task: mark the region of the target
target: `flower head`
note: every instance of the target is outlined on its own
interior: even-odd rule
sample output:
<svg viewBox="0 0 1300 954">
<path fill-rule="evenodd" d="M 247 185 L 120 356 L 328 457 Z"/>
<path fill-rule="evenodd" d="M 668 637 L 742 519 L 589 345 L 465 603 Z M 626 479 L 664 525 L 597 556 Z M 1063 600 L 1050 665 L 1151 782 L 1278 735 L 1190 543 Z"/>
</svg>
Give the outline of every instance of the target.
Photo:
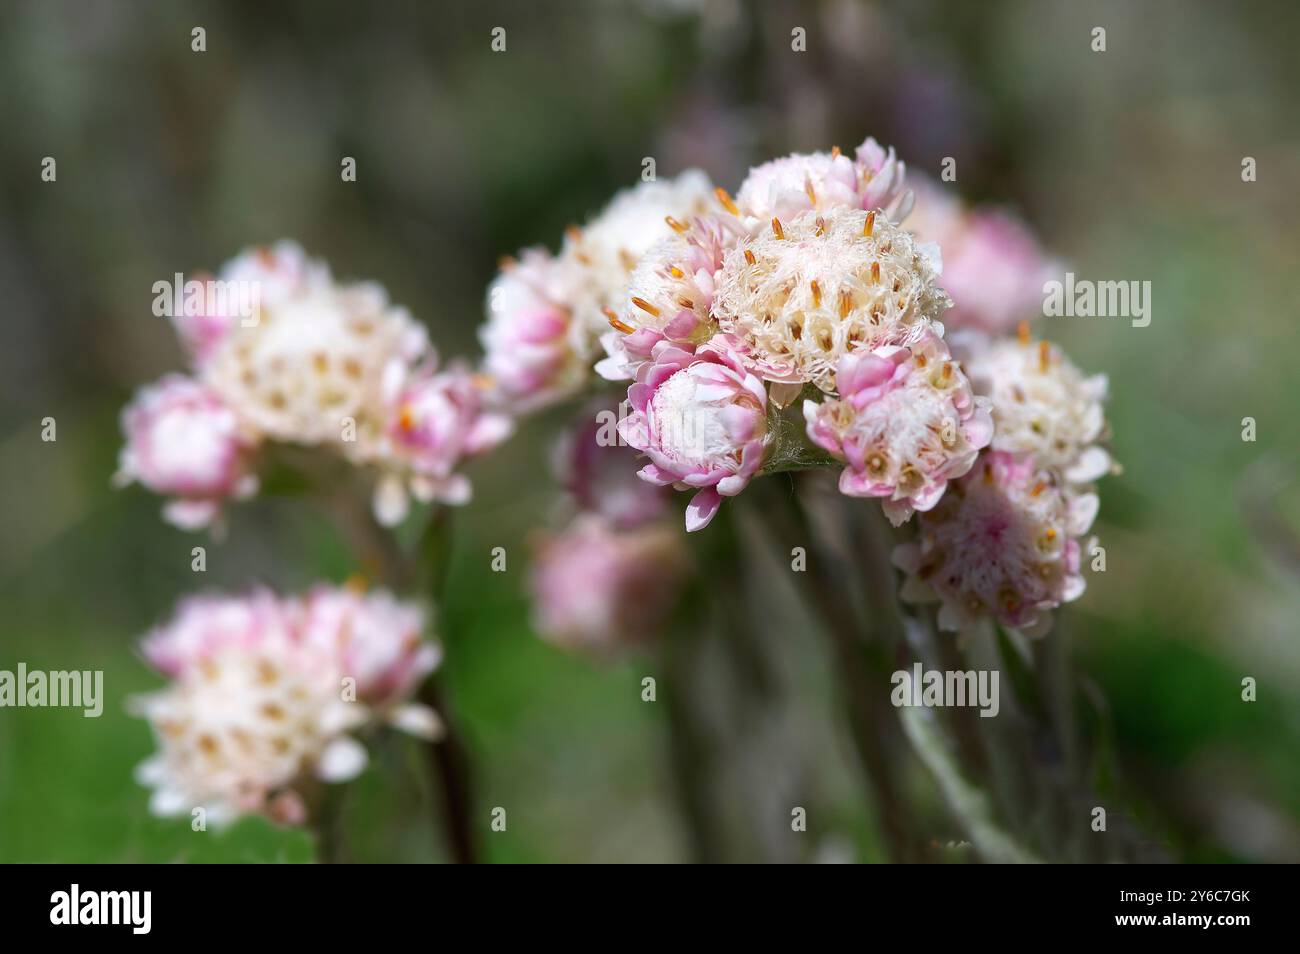
<svg viewBox="0 0 1300 954">
<path fill-rule="evenodd" d="M 604 335 L 610 329 L 609 315 L 624 302 L 628 279 L 647 249 L 704 210 L 713 193 L 705 174 L 691 170 L 672 180 L 643 182 L 618 194 L 587 226 L 570 228 L 558 256 L 536 248 L 505 267 L 489 292 L 488 321 L 480 333 L 486 353 L 485 369 L 496 380 L 503 401 L 516 410 L 530 411 L 578 393 L 588 382 Z"/>
<path fill-rule="evenodd" d="M 876 213 L 844 208 L 804 212 L 787 221 L 778 219 L 728 252 L 718 278 L 713 308 L 720 327 L 766 380 L 788 384 L 810 382 L 831 393 L 838 364 L 843 355 L 890 345 L 908 346 L 931 332 L 943 333 L 937 319 L 950 302 L 936 283 L 940 267 L 934 247 L 919 246 L 910 234 Z"/>
<path fill-rule="evenodd" d="M 1080 571 L 1080 536 L 1090 528 L 1098 507 L 1094 494 L 1073 494 L 1054 482 L 1050 472 L 1037 469 L 1031 460 L 995 450 L 986 454 L 969 474 L 953 485 L 934 508 L 919 516 L 920 542 L 899 545 L 893 562 L 908 574 L 901 595 L 910 602 L 937 600 L 942 603 L 938 618 L 941 629 L 967 631 L 985 617 L 1035 636 L 1046 632 L 1052 623 L 1050 609 L 1078 598 L 1086 586 Z"/>
<path fill-rule="evenodd" d="M 928 511 L 939 501 L 949 482 L 969 472 L 979 451 L 992 439 L 993 427 L 986 400 L 974 397 L 969 383 L 941 340 L 932 334 L 909 349 L 893 345 L 841 357 L 836 380 L 839 397 L 803 403 L 809 439 L 847 464 L 840 478 L 840 490 L 850 496 L 881 497 L 885 512 L 896 526 L 917 511 Z"/>
<path fill-rule="evenodd" d="M 425 615 L 418 606 L 398 600 L 384 590 L 365 592 L 358 588 L 317 585 L 300 603 L 302 638 L 307 646 L 333 656 L 343 677 L 355 680 L 357 698 L 368 705 L 382 709 L 409 699 L 425 676 L 439 666 L 443 652 L 438 645 L 423 638 Z"/>
<path fill-rule="evenodd" d="M 182 344 L 195 367 L 201 369 L 235 327 L 259 322 L 262 304 L 271 307 L 299 293 L 308 285 L 329 282 L 328 269 L 321 263 L 311 261 L 296 243 L 282 241 L 273 246 L 247 250 L 226 264 L 217 278 L 205 277 L 199 280 L 204 292 L 201 301 L 191 302 L 187 294 L 184 309 L 170 315 Z"/>
<path fill-rule="evenodd" d="M 569 526 L 557 534 L 542 535 L 537 545 L 530 578 L 535 628 L 547 639 L 566 648 L 605 652 L 640 641 L 652 635 L 672 610 L 689 562 L 681 536 L 662 522 L 620 529 L 599 514 L 587 513 L 578 515 Z"/>
<path fill-rule="evenodd" d="M 1108 386 L 1105 374 L 1086 377 L 1059 348 L 1045 341 L 1031 343 L 1026 332 L 1020 339 L 987 340 L 962 335 L 967 355 L 965 365 L 977 393 L 991 398 L 995 431 L 993 449 L 1032 457 L 1038 467 L 1049 468 L 1071 484 L 1087 484 L 1113 468 L 1111 454 L 1099 444 L 1107 432 L 1103 406 Z"/>
<path fill-rule="evenodd" d="M 581 388 L 588 376 L 588 356 L 583 347 L 583 333 L 574 322 L 571 303 L 575 278 L 571 264 L 555 258 L 543 249 L 529 249 L 516 261 L 507 262 L 488 290 L 488 322 L 480 328 L 480 337 L 485 353 L 484 367 L 494 384 L 500 404 L 519 411 L 532 410 L 571 395 Z"/>
<path fill-rule="evenodd" d="M 201 805 L 218 825 L 243 813 L 261 813 L 291 823 L 302 823 L 315 784 L 353 778 L 367 763 L 365 748 L 349 733 L 379 719 L 409 731 L 435 733 L 439 724 L 433 711 L 406 703 L 420 678 L 438 663 L 437 648 L 420 640 L 421 614 L 381 593 L 366 597 L 321 587 L 304 600 L 278 598 L 264 589 L 240 596 L 203 596 L 184 601 L 171 621 L 153 631 L 143 643 L 144 656 L 170 680 L 165 688 L 133 701 L 135 711 L 151 723 L 160 751 L 138 769 L 139 780 L 154 789 L 151 806 L 157 815 L 183 814 Z"/>
<path fill-rule="evenodd" d="M 496 447 L 513 432 L 512 419 L 484 408 L 482 386 L 466 366 L 455 365 L 436 373 L 429 369 L 407 380 L 391 399 L 380 457 L 385 473 L 376 488 L 375 511 L 382 524 L 393 525 L 405 517 L 408 508 L 407 489 L 422 501 L 436 500 L 452 504 L 465 504 L 472 494 L 468 479 L 456 470 L 463 462 Z"/>
<path fill-rule="evenodd" d="M 626 441 L 651 459 L 640 471 L 640 476 L 651 483 L 698 490 L 686 512 L 687 530 L 700 529 L 711 521 L 723 497 L 738 494 L 761 468 L 770 440 L 766 427 L 767 395 L 762 381 L 746 369 L 741 357 L 721 342 L 707 344 L 691 352 L 666 341 L 655 346 L 651 361 L 641 366 L 627 395 L 634 412 L 620 423 L 620 432 Z"/>
<path fill-rule="evenodd" d="M 616 194 L 600 213 L 583 227 L 569 230 L 559 256 L 574 264 L 578 279 L 573 302 L 576 320 L 585 332 L 587 350 L 594 353 L 598 340 L 609 328 L 606 309 L 617 309 L 625 303 L 629 277 L 647 251 L 658 242 L 674 233 L 674 226 L 679 227 L 707 211 L 713 200 L 713 185 L 701 170 L 689 170 L 674 178 L 643 181 Z"/>
<path fill-rule="evenodd" d="M 247 469 L 254 442 L 242 432 L 237 418 L 216 393 L 195 380 L 179 375 L 170 375 L 153 385 L 142 389 L 122 413 L 122 425 L 126 438 L 115 480 L 121 485 L 135 480 L 155 492 L 176 498 L 163 509 L 167 519 L 181 528 L 192 529 L 212 524 L 226 498 L 244 498 L 256 492 L 258 481 Z"/>
<path fill-rule="evenodd" d="M 391 306 L 383 289 L 374 283 L 336 284 L 323 265 L 316 264 L 262 299 L 256 324 L 237 324 L 222 337 L 203 364 L 202 377 L 247 426 L 268 439 L 306 445 L 331 445 L 350 458 L 366 460 L 383 428 L 386 386 L 430 353 L 426 331 L 403 308 Z"/>
<path fill-rule="evenodd" d="M 905 214 L 904 164 L 897 159 L 892 148 L 886 149 L 869 136 L 857 149 L 852 159 L 838 150 L 808 154 L 794 154 L 773 160 L 752 169 L 737 193 L 736 204 L 751 221 L 764 225 L 774 217 L 792 219 L 806 210 L 826 211 L 838 208 L 883 211 L 894 221 L 900 221 Z"/>
<path fill-rule="evenodd" d="M 718 273 L 728 250 L 735 246 L 740 230 L 734 218 L 723 216 L 698 217 L 649 249 L 632 272 L 619 307 L 608 316 L 613 330 L 607 331 L 601 340 L 609 357 L 596 365 L 597 372 L 609 380 L 632 380 L 640 364 L 648 360 L 655 345 L 664 340 L 691 348 L 710 339 L 718 329 L 711 312 Z"/>
</svg>

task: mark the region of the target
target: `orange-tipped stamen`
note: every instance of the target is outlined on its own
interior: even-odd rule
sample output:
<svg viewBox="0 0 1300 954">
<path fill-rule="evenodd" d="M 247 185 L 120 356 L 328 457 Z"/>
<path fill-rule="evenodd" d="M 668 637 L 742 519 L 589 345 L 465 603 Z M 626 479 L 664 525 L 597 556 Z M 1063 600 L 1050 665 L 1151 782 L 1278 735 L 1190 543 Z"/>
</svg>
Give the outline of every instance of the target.
<svg viewBox="0 0 1300 954">
<path fill-rule="evenodd" d="M 771 225 L 775 236 L 778 240 L 783 240 L 785 237 L 782 225 L 779 218 L 774 217 L 771 221 Z"/>
<path fill-rule="evenodd" d="M 817 197 L 814 187 L 810 178 L 806 178 L 805 185 L 805 191 L 812 205 L 816 207 L 817 201 Z"/>
<path fill-rule="evenodd" d="M 664 220 L 673 230 L 679 233 L 685 233 L 689 228 L 671 215 L 666 215 Z"/>
<path fill-rule="evenodd" d="M 1028 346 L 1030 342 L 1030 329 L 1029 322 L 1023 320 L 1018 323 L 1017 334 L 1019 343 L 1023 346 Z"/>
<path fill-rule="evenodd" d="M 820 307 L 821 303 L 821 290 L 818 281 L 814 279 L 810 284 L 813 299 L 815 307 Z"/>
<path fill-rule="evenodd" d="M 752 266 L 756 264 L 756 258 L 751 250 L 747 249 L 744 252 L 744 256 L 747 263 Z"/>
<path fill-rule="evenodd" d="M 1046 341 L 1041 341 L 1039 347 L 1039 356 L 1040 370 L 1044 372 L 1048 370 L 1050 362 L 1050 344 Z"/>
<path fill-rule="evenodd" d="M 832 159 L 837 158 L 841 155 L 841 151 L 839 145 L 833 145 L 831 151 L 831 155 Z"/>
<path fill-rule="evenodd" d="M 880 280 L 880 265 L 878 261 L 872 263 L 871 268 L 871 280 L 873 284 L 879 284 Z"/>
<path fill-rule="evenodd" d="M 868 212 L 864 224 L 862 233 L 863 237 L 871 237 L 873 233 L 876 216 L 875 210 Z"/>
<path fill-rule="evenodd" d="M 570 225 L 565 228 L 565 233 L 572 242 L 577 243 L 581 241 L 582 237 L 582 231 L 575 225 Z"/>
<path fill-rule="evenodd" d="M 400 410 L 398 423 L 401 430 L 405 432 L 409 432 L 415 428 L 415 419 L 413 411 L 409 405 L 403 405 Z"/>
<path fill-rule="evenodd" d="M 659 308 L 639 297 L 633 296 L 630 301 L 637 307 L 655 317 L 659 317 L 661 313 Z"/>
<path fill-rule="evenodd" d="M 730 214 L 738 216 L 740 213 L 732 198 L 722 186 L 715 189 L 715 194 L 719 202 Z"/>
<path fill-rule="evenodd" d="M 685 273 L 681 269 L 674 265 L 675 266 L 669 266 L 668 271 L 671 276 L 676 279 L 681 279 L 685 277 Z"/>
<path fill-rule="evenodd" d="M 1047 486 L 1046 482 L 1039 481 L 1034 487 L 1030 495 L 1034 497 L 1040 496 Z"/>
</svg>

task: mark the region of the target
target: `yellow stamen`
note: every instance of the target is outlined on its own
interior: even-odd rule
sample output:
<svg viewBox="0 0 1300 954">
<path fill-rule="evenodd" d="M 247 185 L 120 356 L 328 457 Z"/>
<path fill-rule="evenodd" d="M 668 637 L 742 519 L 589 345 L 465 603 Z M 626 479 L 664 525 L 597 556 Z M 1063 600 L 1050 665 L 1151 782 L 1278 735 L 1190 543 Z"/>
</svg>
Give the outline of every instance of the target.
<svg viewBox="0 0 1300 954">
<path fill-rule="evenodd" d="M 816 207 L 817 201 L 817 197 L 812 182 L 810 178 L 806 178 L 805 185 L 805 191 L 812 205 Z"/>
<path fill-rule="evenodd" d="M 1023 346 L 1027 346 L 1030 342 L 1030 329 L 1029 322 L 1023 320 L 1019 322 L 1017 331 L 1019 343 Z"/>
<path fill-rule="evenodd" d="M 841 319 L 847 318 L 851 310 L 853 303 L 853 297 L 851 292 L 845 288 L 840 288 L 838 295 L 838 314 Z"/>
<path fill-rule="evenodd" d="M 824 235 L 825 231 L 825 221 L 823 217 L 819 216 L 816 220 L 816 227 L 815 234 L 819 237 Z"/>
<path fill-rule="evenodd" d="M 611 309 L 606 306 L 603 311 L 610 325 L 617 330 L 625 334 L 630 334 L 635 330 L 632 326 L 621 320 L 617 314 Z"/>
<path fill-rule="evenodd" d="M 639 297 L 633 296 L 631 299 L 632 303 L 637 307 L 651 315 L 657 317 L 661 314 L 660 309 Z"/>
<path fill-rule="evenodd" d="M 1040 370 L 1045 373 L 1048 370 L 1050 362 L 1050 344 L 1046 341 L 1041 341 L 1039 347 L 1039 356 Z"/>
<path fill-rule="evenodd" d="M 685 274 L 681 269 L 676 266 L 669 266 L 668 272 L 673 278 L 680 279 L 684 278 Z"/>
<path fill-rule="evenodd" d="M 715 194 L 719 201 L 727 211 L 733 215 L 740 215 L 739 210 L 732 198 L 722 186 L 715 189 Z"/>
<path fill-rule="evenodd" d="M 665 222 L 675 231 L 679 233 L 684 233 L 688 231 L 688 227 L 670 215 L 665 216 Z"/>
</svg>

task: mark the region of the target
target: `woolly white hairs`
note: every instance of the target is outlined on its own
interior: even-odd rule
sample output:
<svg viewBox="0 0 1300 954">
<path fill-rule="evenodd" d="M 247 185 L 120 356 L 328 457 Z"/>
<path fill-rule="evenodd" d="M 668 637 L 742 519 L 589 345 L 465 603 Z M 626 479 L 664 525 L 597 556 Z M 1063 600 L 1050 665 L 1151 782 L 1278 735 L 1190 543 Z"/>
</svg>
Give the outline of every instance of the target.
<svg viewBox="0 0 1300 954">
<path fill-rule="evenodd" d="M 833 394 L 836 364 L 846 353 L 888 345 L 912 345 L 930 330 L 943 334 L 937 317 L 952 303 L 936 283 L 940 269 L 937 248 L 918 244 L 913 236 L 878 213 L 851 209 L 808 210 L 786 223 L 776 219 L 727 253 L 717 284 L 713 310 L 722 331 L 734 335 L 768 380 L 791 384 L 809 382 Z"/>
</svg>

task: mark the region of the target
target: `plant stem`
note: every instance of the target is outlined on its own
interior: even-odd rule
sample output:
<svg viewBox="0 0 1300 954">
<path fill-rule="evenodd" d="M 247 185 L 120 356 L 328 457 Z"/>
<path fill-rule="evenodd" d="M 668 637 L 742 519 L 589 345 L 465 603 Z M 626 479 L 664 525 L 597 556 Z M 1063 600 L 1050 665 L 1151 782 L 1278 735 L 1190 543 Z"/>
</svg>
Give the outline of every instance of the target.
<svg viewBox="0 0 1300 954">
<path fill-rule="evenodd" d="M 433 601 L 435 622 L 440 622 L 444 586 L 449 566 L 450 544 L 450 517 L 445 507 L 433 506 L 416 554 L 405 553 L 392 533 L 378 524 L 362 496 L 347 487 L 324 502 L 369 573 L 395 590 L 404 591 L 416 586 L 426 588 Z M 443 830 L 452 858 L 458 863 L 475 863 L 477 859 L 472 820 L 471 771 L 469 752 L 459 733 L 456 721 L 435 673 L 427 678 L 419 693 L 420 701 L 437 711 L 443 724 L 443 735 L 428 744 L 427 763 L 432 778 L 441 795 L 442 812 L 434 824 Z"/>
<path fill-rule="evenodd" d="M 834 669 L 848 714 L 850 731 L 864 777 L 872 793 L 882 831 L 892 861 L 909 861 L 917 856 L 891 750 L 898 748 L 890 733 L 897 734 L 898 725 L 888 703 L 889 695 L 888 656 L 881 632 L 870 635 L 853 608 L 852 595 L 856 584 L 843 572 L 848 562 L 827 543 L 826 528 L 816 526 L 808 506 L 795 492 L 783 507 L 771 507 L 768 512 L 781 524 L 782 535 L 811 549 L 807 575 L 812 589 L 809 607 L 821 618 L 835 658 Z"/>
</svg>

